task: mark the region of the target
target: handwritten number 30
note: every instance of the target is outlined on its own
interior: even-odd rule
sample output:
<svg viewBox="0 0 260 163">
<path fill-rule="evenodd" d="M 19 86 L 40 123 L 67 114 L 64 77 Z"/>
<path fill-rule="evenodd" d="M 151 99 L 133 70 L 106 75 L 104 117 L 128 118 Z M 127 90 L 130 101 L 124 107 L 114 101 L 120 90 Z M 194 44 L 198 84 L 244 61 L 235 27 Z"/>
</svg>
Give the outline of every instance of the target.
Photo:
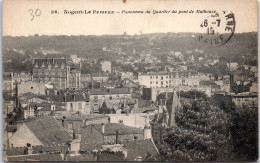
<svg viewBox="0 0 260 163">
<path fill-rule="evenodd" d="M 35 13 L 33 9 L 29 9 L 29 10 L 31 17 L 31 21 L 35 19 L 34 18 L 35 16 L 39 17 L 41 14 L 41 10 L 37 8 L 35 11 Z"/>
</svg>

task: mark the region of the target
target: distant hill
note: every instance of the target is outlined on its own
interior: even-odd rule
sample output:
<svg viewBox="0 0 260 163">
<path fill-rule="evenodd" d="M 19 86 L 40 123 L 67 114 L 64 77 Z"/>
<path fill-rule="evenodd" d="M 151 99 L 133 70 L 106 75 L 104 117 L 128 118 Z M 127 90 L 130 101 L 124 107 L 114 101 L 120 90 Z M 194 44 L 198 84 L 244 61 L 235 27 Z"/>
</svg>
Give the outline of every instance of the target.
<svg viewBox="0 0 260 163">
<path fill-rule="evenodd" d="M 192 37 L 192 35 L 199 35 L 195 33 L 161 33 L 137 35 L 114 35 L 92 36 L 67 36 L 63 35 L 57 36 L 45 36 L 47 35 L 40 36 L 36 35 L 27 37 L 23 36 L 15 37 L 7 36 L 3 37 L 3 61 L 17 59 L 17 57 L 28 58 L 42 55 L 42 51 L 53 52 L 51 55 L 64 57 L 73 54 L 90 59 L 93 58 L 97 58 L 101 57 L 110 59 L 117 58 L 120 53 L 127 55 L 137 55 L 141 53 L 151 53 L 157 56 L 168 54 L 172 51 L 178 51 L 185 53 L 189 50 L 193 51 L 196 49 L 203 50 L 205 54 L 212 54 L 227 61 L 233 62 L 237 62 L 241 64 L 257 65 L 257 32 L 251 33 L 234 34 L 230 41 L 223 45 L 216 47 L 212 47 L 198 41 L 198 37 Z M 9 51 L 14 49 L 19 52 Z"/>
</svg>

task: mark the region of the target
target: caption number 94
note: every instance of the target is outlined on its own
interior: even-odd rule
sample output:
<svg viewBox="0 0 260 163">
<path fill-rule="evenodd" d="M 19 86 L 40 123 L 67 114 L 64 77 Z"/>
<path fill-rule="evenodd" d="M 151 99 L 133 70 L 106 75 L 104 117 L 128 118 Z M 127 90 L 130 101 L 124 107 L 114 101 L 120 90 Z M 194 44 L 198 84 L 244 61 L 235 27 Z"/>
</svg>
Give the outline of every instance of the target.
<svg viewBox="0 0 260 163">
<path fill-rule="evenodd" d="M 41 14 L 41 10 L 37 8 L 36 10 L 30 9 L 29 10 L 31 17 L 31 21 L 34 20 L 34 17 L 39 17 Z"/>
</svg>

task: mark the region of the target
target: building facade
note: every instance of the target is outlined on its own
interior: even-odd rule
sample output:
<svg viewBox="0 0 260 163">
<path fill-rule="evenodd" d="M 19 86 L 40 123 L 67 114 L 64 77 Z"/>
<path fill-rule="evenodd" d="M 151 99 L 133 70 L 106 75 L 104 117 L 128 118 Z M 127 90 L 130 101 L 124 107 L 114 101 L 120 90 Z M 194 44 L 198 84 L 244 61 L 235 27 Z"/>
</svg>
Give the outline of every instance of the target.
<svg viewBox="0 0 260 163">
<path fill-rule="evenodd" d="M 70 65 L 65 58 L 45 58 L 43 59 L 34 59 L 33 61 L 32 80 L 36 82 L 49 83 L 53 84 L 55 89 L 60 89 L 73 88 L 80 89 L 81 87 L 81 78 L 80 74 L 81 74 L 80 70 L 81 66 Z"/>
</svg>

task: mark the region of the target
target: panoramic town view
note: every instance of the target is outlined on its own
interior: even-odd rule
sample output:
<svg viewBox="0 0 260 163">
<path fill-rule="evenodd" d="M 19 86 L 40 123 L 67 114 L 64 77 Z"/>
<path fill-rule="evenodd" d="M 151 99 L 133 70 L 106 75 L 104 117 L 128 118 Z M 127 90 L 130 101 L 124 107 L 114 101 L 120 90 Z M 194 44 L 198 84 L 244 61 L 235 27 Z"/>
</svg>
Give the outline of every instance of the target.
<svg viewBox="0 0 260 163">
<path fill-rule="evenodd" d="M 230 41 L 220 46 L 216 47 L 198 41 L 198 35 L 194 33 L 158 33 L 130 35 L 125 31 L 122 35 L 84 35 L 73 36 L 61 35 L 3 36 L 3 81 L 2 85 L 3 95 L 3 148 L 4 160 L 9 161 L 256 161 L 258 157 L 258 84 L 257 49 L 257 32 L 235 34 Z"/>
</svg>

